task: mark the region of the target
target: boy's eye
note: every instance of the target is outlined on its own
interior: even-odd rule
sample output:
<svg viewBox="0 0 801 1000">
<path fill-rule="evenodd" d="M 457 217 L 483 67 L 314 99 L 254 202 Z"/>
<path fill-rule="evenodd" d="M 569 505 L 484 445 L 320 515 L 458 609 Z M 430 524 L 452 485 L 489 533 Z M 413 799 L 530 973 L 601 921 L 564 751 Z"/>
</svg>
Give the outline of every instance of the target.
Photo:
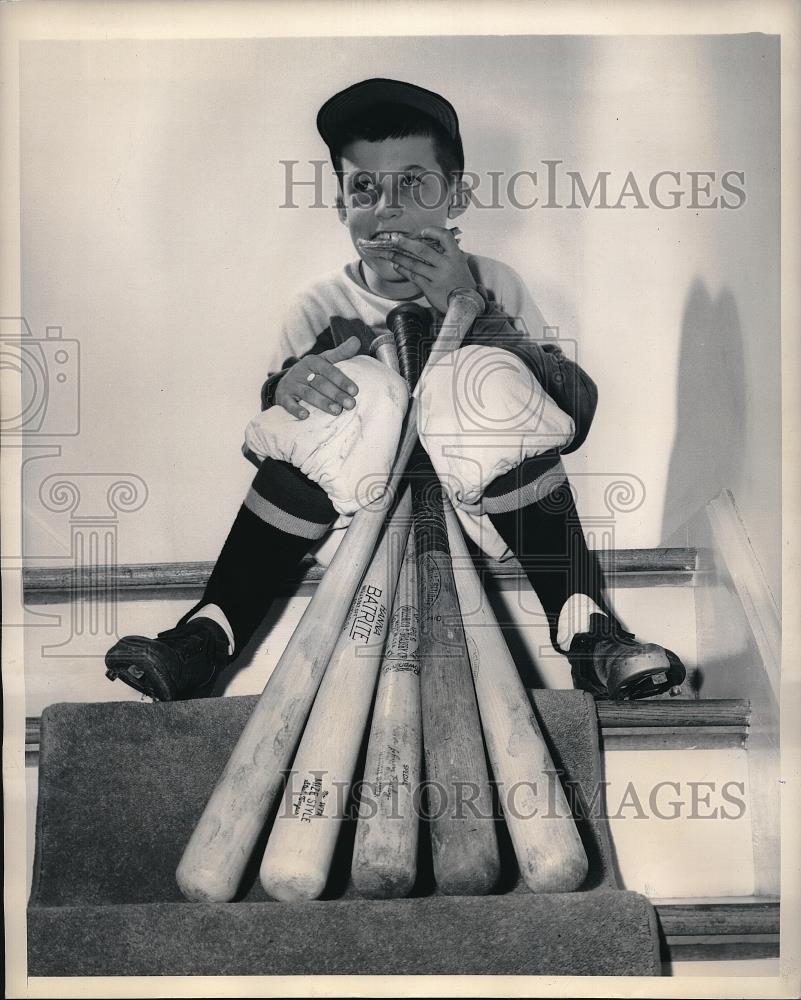
<svg viewBox="0 0 801 1000">
<path fill-rule="evenodd" d="M 373 186 L 373 179 L 370 175 L 362 174 L 355 177 L 352 184 L 354 191 L 362 193 L 369 191 Z"/>
<path fill-rule="evenodd" d="M 400 182 L 401 187 L 409 189 L 418 186 L 421 182 L 421 178 L 418 174 L 408 173 L 403 175 Z"/>
</svg>

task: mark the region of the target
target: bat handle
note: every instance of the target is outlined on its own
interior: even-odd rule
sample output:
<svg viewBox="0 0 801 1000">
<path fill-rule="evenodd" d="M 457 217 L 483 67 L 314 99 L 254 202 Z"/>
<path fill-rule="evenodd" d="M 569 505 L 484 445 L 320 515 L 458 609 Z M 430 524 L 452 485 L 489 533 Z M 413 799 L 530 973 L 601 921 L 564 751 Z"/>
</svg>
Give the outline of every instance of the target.
<svg viewBox="0 0 801 1000">
<path fill-rule="evenodd" d="M 374 354 L 380 358 L 386 345 L 391 343 L 395 346 L 399 363 L 391 365 L 403 374 L 415 396 L 422 367 L 426 367 L 439 354 L 449 353 L 457 349 L 469 331 L 476 317 L 485 311 L 486 301 L 476 288 L 461 286 L 449 292 L 447 309 L 433 344 L 427 358 L 426 346 L 431 324 L 431 314 L 417 303 L 404 303 L 395 307 L 387 316 L 386 321 L 388 332 L 375 338 L 372 348 Z"/>
<path fill-rule="evenodd" d="M 375 338 L 371 345 L 371 353 L 381 362 L 389 368 L 396 372 L 399 371 L 398 353 L 391 332 Z"/>
<path fill-rule="evenodd" d="M 404 303 L 394 308 L 387 316 L 386 321 L 388 332 L 385 336 L 391 339 L 397 353 L 398 370 L 407 382 L 409 389 L 413 390 L 421 369 L 422 358 L 427 354 L 426 347 L 430 348 L 431 313 L 417 303 Z"/>
<path fill-rule="evenodd" d="M 476 288 L 465 287 L 454 288 L 448 295 L 448 307 L 443 320 L 440 337 L 435 346 L 439 349 L 441 341 L 443 350 L 456 349 L 469 331 L 475 319 L 486 310 L 486 301 Z"/>
<path fill-rule="evenodd" d="M 486 310 L 486 303 L 483 297 L 476 289 L 464 286 L 453 289 L 448 295 L 448 306 L 436 337 L 423 367 L 423 372 L 417 371 L 420 377 L 414 379 L 410 387 L 413 397 L 417 397 L 423 373 L 443 356 L 457 350 L 469 332 L 476 318 Z"/>
<path fill-rule="evenodd" d="M 451 290 L 448 296 L 448 307 L 449 311 L 453 308 L 461 310 L 465 309 L 465 315 L 467 315 L 468 303 L 472 304 L 472 319 L 484 312 L 486 307 L 486 301 L 476 287 L 460 286 Z M 456 317 L 454 316 L 451 321 L 455 321 Z"/>
<path fill-rule="evenodd" d="M 485 309 L 485 300 L 474 288 L 456 288 L 450 294 L 448 308 L 431 354 L 446 353 L 456 349 L 475 319 Z M 415 390 L 412 394 L 396 456 L 390 474 L 389 483 L 394 485 L 401 477 L 417 442 L 417 399 Z M 394 345 L 394 338 L 391 333 L 375 338 L 372 348 L 373 355 L 398 372 L 398 355 Z M 420 306 L 414 306 L 421 312 L 425 312 Z M 431 356 L 426 363 L 426 369 L 431 361 Z M 393 314 L 389 313 L 388 322 Z"/>
</svg>

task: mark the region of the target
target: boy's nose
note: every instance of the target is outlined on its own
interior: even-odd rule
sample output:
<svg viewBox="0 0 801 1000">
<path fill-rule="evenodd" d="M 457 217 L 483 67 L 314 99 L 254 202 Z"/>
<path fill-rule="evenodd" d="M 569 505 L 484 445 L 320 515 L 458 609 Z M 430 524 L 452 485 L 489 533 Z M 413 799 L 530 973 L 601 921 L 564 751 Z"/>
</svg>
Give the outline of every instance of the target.
<svg viewBox="0 0 801 1000">
<path fill-rule="evenodd" d="M 401 213 L 402 209 L 396 190 L 384 188 L 381 192 L 380 196 L 376 205 L 374 214 L 379 218 L 392 218 L 397 216 Z"/>
</svg>

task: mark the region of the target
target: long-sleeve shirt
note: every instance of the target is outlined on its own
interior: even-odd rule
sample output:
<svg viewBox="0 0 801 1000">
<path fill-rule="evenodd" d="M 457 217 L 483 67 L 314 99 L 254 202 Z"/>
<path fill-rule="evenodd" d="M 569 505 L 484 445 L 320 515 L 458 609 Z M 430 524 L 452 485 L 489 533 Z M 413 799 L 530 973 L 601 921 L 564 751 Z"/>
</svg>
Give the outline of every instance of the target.
<svg viewBox="0 0 801 1000">
<path fill-rule="evenodd" d="M 557 405 L 573 419 L 576 428 L 572 441 L 558 450 L 568 452 L 577 449 L 587 436 L 597 402 L 597 390 L 593 381 L 575 362 L 566 356 L 529 292 L 519 275 L 508 265 L 487 257 L 468 254 L 468 266 L 488 304 L 486 313 L 476 321 L 464 344 L 484 343 L 509 350 L 522 359 Z M 318 354 L 335 346 L 364 325 L 375 335 L 386 332 L 386 317 L 400 301 L 382 297 L 371 290 L 363 280 L 360 262 L 354 261 L 310 285 L 294 299 L 283 322 L 279 342 L 279 355 L 284 359 L 281 369 L 270 373 L 262 388 L 262 410 L 274 403 L 277 384 L 289 368 L 308 352 Z M 413 301 L 439 315 L 422 294 Z M 364 341 L 361 352 L 369 353 L 369 345 Z M 537 465 L 542 467 L 545 456 L 539 456 Z"/>
</svg>

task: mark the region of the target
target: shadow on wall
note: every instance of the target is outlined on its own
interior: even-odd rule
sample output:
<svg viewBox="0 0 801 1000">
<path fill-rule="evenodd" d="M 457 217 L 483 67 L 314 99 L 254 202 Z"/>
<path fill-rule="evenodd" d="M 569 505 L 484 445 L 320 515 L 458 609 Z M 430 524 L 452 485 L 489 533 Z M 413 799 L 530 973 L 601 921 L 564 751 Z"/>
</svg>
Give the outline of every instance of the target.
<svg viewBox="0 0 801 1000">
<path fill-rule="evenodd" d="M 673 535 L 724 488 L 735 489 L 742 479 L 748 410 L 742 333 L 735 297 L 729 289 L 724 288 L 716 299 L 712 298 L 705 283 L 697 278 L 691 286 L 684 310 L 677 382 L 677 421 L 666 488 L 662 530 L 663 544 L 669 544 Z"/>
</svg>

